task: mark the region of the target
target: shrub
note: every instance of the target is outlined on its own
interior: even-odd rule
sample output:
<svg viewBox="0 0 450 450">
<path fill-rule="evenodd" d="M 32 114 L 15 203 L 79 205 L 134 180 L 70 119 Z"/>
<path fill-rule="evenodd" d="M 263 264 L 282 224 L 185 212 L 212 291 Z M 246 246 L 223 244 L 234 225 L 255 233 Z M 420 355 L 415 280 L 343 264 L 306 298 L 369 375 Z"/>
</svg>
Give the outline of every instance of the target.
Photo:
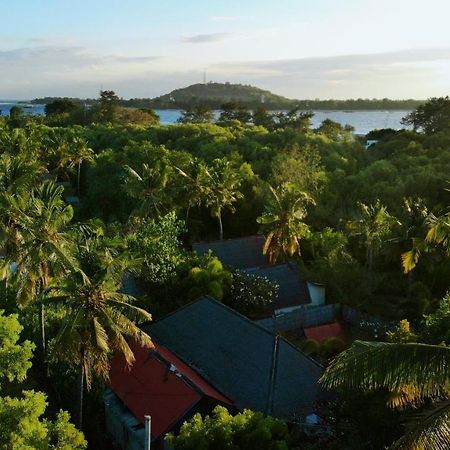
<svg viewBox="0 0 450 450">
<path fill-rule="evenodd" d="M 165 216 L 157 220 L 150 219 L 141 223 L 136 231 L 128 237 L 129 246 L 134 255 L 139 256 L 142 260 L 141 276 L 145 280 L 151 283 L 162 284 L 172 281 L 176 275 L 176 268 L 185 260 L 186 256 L 181 244 L 179 237 L 184 230 L 184 223 L 176 218 L 175 213 L 170 213 Z"/>
<path fill-rule="evenodd" d="M 267 311 L 276 299 L 278 291 L 278 286 L 268 279 L 237 270 L 233 272 L 233 281 L 231 287 L 230 292 L 225 301 L 228 305 L 242 314 L 251 317 L 256 317 Z"/>
<path fill-rule="evenodd" d="M 332 357 L 336 355 L 345 349 L 345 342 L 341 339 L 337 337 L 328 337 L 321 342 L 320 347 L 321 347 L 320 351 L 322 355 L 327 358 Z"/>
<path fill-rule="evenodd" d="M 311 356 L 314 355 L 318 354 L 320 349 L 320 344 L 317 340 L 313 339 L 305 339 L 300 342 L 299 346 L 302 351 L 306 354 Z"/>
<path fill-rule="evenodd" d="M 266 416 L 260 412 L 248 410 L 233 416 L 223 406 L 217 406 L 213 411 L 212 415 L 204 418 L 198 413 L 189 421 L 183 424 L 177 437 L 169 433 L 165 440 L 177 450 L 217 450 L 221 449 L 240 450 L 289 450 L 291 438 L 286 423 L 278 419 Z"/>
<path fill-rule="evenodd" d="M 226 293 L 229 289 L 232 283 L 233 277 L 231 273 L 225 269 L 219 259 L 210 255 L 204 257 L 199 259 L 200 266 L 192 267 L 185 281 L 188 287 L 188 299 L 193 300 L 204 295 L 209 295 L 217 300 L 221 301 Z"/>
</svg>

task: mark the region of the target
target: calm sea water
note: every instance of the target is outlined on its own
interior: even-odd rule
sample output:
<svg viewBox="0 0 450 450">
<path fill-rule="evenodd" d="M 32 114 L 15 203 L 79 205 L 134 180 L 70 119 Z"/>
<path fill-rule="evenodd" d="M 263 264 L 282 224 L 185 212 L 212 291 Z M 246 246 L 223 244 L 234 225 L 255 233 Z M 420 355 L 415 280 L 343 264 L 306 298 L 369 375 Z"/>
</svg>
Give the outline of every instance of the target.
<svg viewBox="0 0 450 450">
<path fill-rule="evenodd" d="M 402 118 L 410 112 L 405 110 L 401 111 L 390 111 L 374 110 L 372 111 L 316 111 L 312 121 L 314 127 L 318 127 L 324 119 L 330 119 L 344 125 L 348 124 L 354 127 L 357 134 L 365 134 L 374 129 L 385 128 L 389 128 L 398 129 L 403 128 L 400 122 Z M 24 113 L 43 115 L 45 105 L 20 104 L 14 101 L 0 101 L 0 111 L 2 115 L 8 115 L 11 107 L 17 105 L 22 106 Z M 161 123 L 166 125 L 176 123 L 181 114 L 181 110 L 157 110 L 155 111 L 160 117 Z"/>
<path fill-rule="evenodd" d="M 406 110 L 384 111 L 379 110 L 363 111 L 315 111 L 312 120 L 313 127 L 318 127 L 326 119 L 330 119 L 343 125 L 350 125 L 354 127 L 356 134 L 366 134 L 372 130 L 376 129 L 385 128 L 399 129 L 404 128 L 401 124 L 401 119 L 410 112 Z M 161 124 L 174 124 L 181 115 L 181 111 L 177 110 L 154 110 L 160 117 Z"/>
</svg>

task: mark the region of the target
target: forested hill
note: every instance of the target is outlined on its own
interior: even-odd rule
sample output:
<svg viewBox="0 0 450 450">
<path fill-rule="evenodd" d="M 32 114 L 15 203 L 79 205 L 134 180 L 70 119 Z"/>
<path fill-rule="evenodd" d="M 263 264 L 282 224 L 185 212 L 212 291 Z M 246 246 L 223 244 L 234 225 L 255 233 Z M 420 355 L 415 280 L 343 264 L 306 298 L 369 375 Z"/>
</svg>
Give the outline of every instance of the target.
<svg viewBox="0 0 450 450">
<path fill-rule="evenodd" d="M 151 105 L 155 107 L 172 108 L 184 108 L 196 103 L 201 103 L 218 110 L 222 104 L 227 102 L 234 101 L 241 103 L 250 108 L 255 108 L 263 103 L 267 108 L 282 109 L 291 108 L 296 105 L 296 101 L 285 97 L 273 94 L 269 91 L 248 85 L 225 83 L 214 83 L 210 82 L 205 84 L 195 84 L 184 88 L 176 89 L 169 93 L 153 99 Z"/>
<path fill-rule="evenodd" d="M 403 100 L 379 99 L 353 99 L 339 100 L 335 99 L 323 100 L 304 100 L 290 99 L 253 86 L 248 85 L 225 83 L 212 83 L 202 84 L 198 83 L 184 88 L 176 89 L 169 93 L 150 100 L 150 105 L 148 103 L 139 105 L 141 107 L 149 106 L 156 108 L 177 108 L 184 109 L 199 103 L 204 104 L 213 109 L 220 109 L 222 104 L 230 101 L 234 101 L 253 109 L 263 104 L 268 109 L 288 109 L 296 107 L 302 110 L 413 110 L 424 103 L 422 100 L 407 99 Z M 137 106 L 139 99 L 127 100 L 128 106 Z"/>
<path fill-rule="evenodd" d="M 215 83 L 211 82 L 204 84 L 200 83 L 177 89 L 155 98 L 142 98 L 120 99 L 121 106 L 137 108 L 172 109 L 187 109 L 199 104 L 204 105 L 212 109 L 220 109 L 224 103 L 232 101 L 239 103 L 250 109 L 254 109 L 263 104 L 268 110 L 285 110 L 292 109 L 297 107 L 302 110 L 412 110 L 423 104 L 424 100 L 407 99 L 403 100 L 379 99 L 353 99 L 339 100 L 335 99 L 321 100 L 302 100 L 290 99 L 253 86 L 248 85 L 225 83 Z M 70 98 L 74 103 L 90 105 L 96 103 L 96 99 L 88 99 Z M 32 103 L 48 104 L 59 97 L 35 98 Z"/>
</svg>

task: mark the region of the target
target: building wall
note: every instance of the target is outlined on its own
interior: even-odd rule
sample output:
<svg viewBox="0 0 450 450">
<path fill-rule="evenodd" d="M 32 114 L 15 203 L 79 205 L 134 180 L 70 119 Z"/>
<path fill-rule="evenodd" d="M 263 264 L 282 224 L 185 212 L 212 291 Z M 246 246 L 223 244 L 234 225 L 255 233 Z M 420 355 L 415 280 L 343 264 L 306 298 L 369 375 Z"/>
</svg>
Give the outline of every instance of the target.
<svg viewBox="0 0 450 450">
<path fill-rule="evenodd" d="M 303 308 L 303 305 L 297 305 L 295 306 L 277 309 L 275 311 L 275 316 L 279 316 L 284 314 L 288 314 Z"/>
<path fill-rule="evenodd" d="M 338 304 L 331 304 L 329 305 L 320 305 L 316 306 L 312 305 L 305 305 L 302 307 L 293 311 L 274 317 L 255 321 L 260 325 L 269 330 L 274 332 L 291 330 L 313 326 L 317 326 L 329 323 L 335 320 L 335 316 L 339 309 L 340 305 Z"/>
<path fill-rule="evenodd" d="M 307 282 L 307 284 L 311 300 L 311 304 L 314 305 L 324 305 L 325 303 L 325 286 L 321 284 L 311 282 Z"/>
<path fill-rule="evenodd" d="M 124 450 L 144 450 L 144 429 L 141 423 L 123 406 L 118 398 L 111 390 L 107 389 L 104 394 L 105 414 L 105 418 L 107 431 L 114 443 L 117 449 Z"/>
</svg>

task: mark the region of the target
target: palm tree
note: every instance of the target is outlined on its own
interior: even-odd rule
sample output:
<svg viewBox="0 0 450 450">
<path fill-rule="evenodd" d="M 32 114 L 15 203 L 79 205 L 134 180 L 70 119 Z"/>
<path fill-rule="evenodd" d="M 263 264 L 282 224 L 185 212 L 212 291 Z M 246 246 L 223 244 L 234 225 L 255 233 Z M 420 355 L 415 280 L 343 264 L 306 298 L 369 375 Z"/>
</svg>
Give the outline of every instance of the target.
<svg viewBox="0 0 450 450">
<path fill-rule="evenodd" d="M 22 154 L 15 156 L 5 152 L 0 155 L 0 193 L 20 194 L 27 191 L 31 191 L 32 187 L 36 184 L 43 170 L 42 166 L 37 162 Z"/>
<path fill-rule="evenodd" d="M 93 374 L 108 380 L 110 352 L 114 352 L 122 355 L 129 366 L 134 362 L 134 356 L 126 338 L 130 337 L 145 347 L 152 347 L 151 339 L 135 323 L 140 320 L 151 320 L 151 315 L 144 310 L 132 305 L 134 298 L 120 292 L 124 270 L 128 265 L 128 258 L 103 237 L 90 233 L 78 233 L 76 254 L 81 270 L 73 271 L 67 276 L 59 280 L 56 286 L 49 292 L 53 303 L 61 306 L 64 313 L 64 319 L 55 340 L 56 358 L 79 366 L 78 406 L 78 418 L 80 429 L 82 425 L 82 418 L 84 386 L 90 389 Z"/>
<path fill-rule="evenodd" d="M 94 159 L 94 151 L 88 147 L 87 141 L 79 137 L 74 137 L 71 142 L 69 142 L 65 148 L 65 153 L 60 163 L 62 166 L 66 166 L 70 168 L 77 167 L 77 195 L 80 195 L 81 167 L 82 163 L 86 161 L 92 162 Z"/>
<path fill-rule="evenodd" d="M 141 174 L 127 165 L 123 167 L 126 171 L 125 188 L 130 197 L 138 200 L 139 205 L 135 212 L 138 216 L 156 218 L 161 216 L 167 204 L 167 189 L 171 173 L 171 168 L 164 161 L 157 161 L 151 166 L 147 163 L 142 164 Z"/>
<path fill-rule="evenodd" d="M 0 216 L 1 238 L 4 254 L 7 255 L 15 250 L 18 244 L 20 246 L 20 237 L 17 232 L 14 221 L 14 215 L 13 211 L 18 204 L 25 205 L 32 189 L 38 181 L 43 169 L 39 164 L 20 154 L 16 156 L 4 152 L 0 157 Z"/>
<path fill-rule="evenodd" d="M 64 231 L 73 217 L 73 209 L 62 200 L 63 187 L 56 186 L 54 182 L 45 182 L 32 191 L 29 197 L 25 199 L 14 196 L 8 196 L 9 202 L 8 213 L 13 224 L 9 231 L 14 237 L 16 244 L 6 259 L 6 265 L 16 264 L 13 279 L 18 283 L 17 299 L 20 306 L 26 306 L 33 301 L 39 301 L 40 311 L 40 326 L 42 349 L 44 359 L 46 351 L 44 295 L 54 277 L 59 275 L 67 269 L 76 267 L 76 262 L 71 255 L 71 244 Z"/>
<path fill-rule="evenodd" d="M 175 181 L 175 190 L 179 199 L 181 194 L 181 201 L 186 206 L 185 223 L 189 222 L 188 221 L 191 208 L 201 205 L 205 198 L 206 192 L 206 187 L 202 185 L 200 175 L 202 171 L 201 164 L 196 159 L 192 159 L 186 166 L 184 170 L 177 166 L 172 166 L 180 176 L 180 183 L 177 183 L 177 178 Z"/>
<path fill-rule="evenodd" d="M 189 168 L 189 173 L 175 166 L 174 167 L 183 178 L 187 181 L 185 189 L 188 193 L 186 220 L 188 216 L 190 207 L 198 206 L 203 204 L 210 209 L 212 216 L 217 218 L 219 226 L 219 239 L 223 241 L 223 228 L 222 213 L 225 207 L 235 212 L 234 203 L 243 196 L 240 188 L 243 181 L 243 177 L 238 167 L 233 162 L 226 158 L 218 158 L 213 160 L 212 165 L 208 166 L 202 162 L 194 161 Z"/>
<path fill-rule="evenodd" d="M 296 254 L 300 255 L 300 246 L 299 239 L 308 233 L 308 227 L 303 221 L 307 214 L 306 208 L 307 204 L 314 204 L 314 200 L 305 192 L 298 190 L 292 183 L 285 183 L 276 189 L 269 185 L 270 199 L 262 215 L 257 220 L 262 226 L 262 230 L 266 235 L 266 240 L 263 249 L 263 254 L 268 255 L 270 263 L 277 263 L 280 259 L 284 261 Z"/>
<path fill-rule="evenodd" d="M 225 207 L 232 212 L 236 211 L 234 205 L 237 200 L 243 196 L 240 190 L 243 179 L 239 169 L 235 167 L 229 159 L 225 158 L 214 159 L 210 167 L 200 163 L 198 181 L 200 189 L 204 196 L 204 205 L 209 208 L 212 216 L 217 218 L 219 226 L 219 239 L 223 241 L 223 230 L 222 213 Z"/>
<path fill-rule="evenodd" d="M 422 254 L 430 251 L 430 244 L 436 244 L 442 247 L 446 255 L 450 256 L 450 212 L 445 212 L 438 216 L 431 214 L 426 218 L 425 223 L 428 227 L 428 230 L 425 239 L 418 238 L 414 238 L 411 250 L 402 254 L 402 261 L 404 272 L 407 273 L 411 272 L 416 266 Z"/>
<path fill-rule="evenodd" d="M 423 199 L 419 198 L 404 198 L 402 212 L 399 218 L 398 227 L 395 227 L 395 233 L 387 242 L 395 245 L 391 248 L 393 251 L 393 260 L 398 261 L 398 253 L 403 251 L 408 248 L 413 249 L 418 248 L 421 244 L 416 236 L 420 235 L 424 229 L 426 219 L 428 215 L 428 209 Z M 413 279 L 413 271 L 411 270 L 408 274 L 408 299 L 411 295 Z"/>
<path fill-rule="evenodd" d="M 349 223 L 348 226 L 351 235 L 362 237 L 366 251 L 366 263 L 369 271 L 373 271 L 374 258 L 386 241 L 393 226 L 398 223 L 397 219 L 390 215 L 385 207 L 377 199 L 375 204 L 369 205 L 359 202 L 358 203 L 360 211 L 360 218 Z"/>
<path fill-rule="evenodd" d="M 391 394 L 389 405 L 394 407 L 417 406 L 433 401 L 432 407 L 426 408 L 417 416 L 413 426 L 392 448 L 407 450 L 429 449 L 444 450 L 450 448 L 450 347 L 411 343 L 393 343 L 356 341 L 353 345 L 337 357 L 326 370 L 320 381 L 326 388 L 360 389 L 364 391 L 372 391 L 382 389 L 388 390 Z"/>
</svg>

